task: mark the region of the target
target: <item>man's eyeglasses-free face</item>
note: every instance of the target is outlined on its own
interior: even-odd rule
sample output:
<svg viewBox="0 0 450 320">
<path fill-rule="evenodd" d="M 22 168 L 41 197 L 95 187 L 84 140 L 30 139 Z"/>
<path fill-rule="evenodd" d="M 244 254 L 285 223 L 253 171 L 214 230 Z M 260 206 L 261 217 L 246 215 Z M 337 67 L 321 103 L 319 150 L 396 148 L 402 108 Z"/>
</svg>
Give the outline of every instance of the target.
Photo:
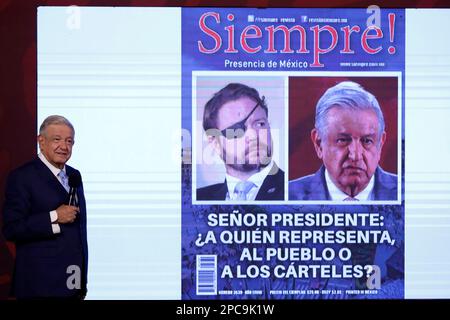
<svg viewBox="0 0 450 320">
<path fill-rule="evenodd" d="M 222 130 L 220 130 L 220 132 L 225 138 L 230 140 L 232 139 L 236 139 L 240 138 L 244 136 L 247 129 L 246 120 L 247 122 L 248 118 L 252 115 L 259 105 L 259 101 L 249 114 L 242 120 Z M 256 121 L 256 128 L 259 129 L 263 129 L 268 127 L 268 123 L 266 119 L 262 120 L 260 120 Z"/>
</svg>

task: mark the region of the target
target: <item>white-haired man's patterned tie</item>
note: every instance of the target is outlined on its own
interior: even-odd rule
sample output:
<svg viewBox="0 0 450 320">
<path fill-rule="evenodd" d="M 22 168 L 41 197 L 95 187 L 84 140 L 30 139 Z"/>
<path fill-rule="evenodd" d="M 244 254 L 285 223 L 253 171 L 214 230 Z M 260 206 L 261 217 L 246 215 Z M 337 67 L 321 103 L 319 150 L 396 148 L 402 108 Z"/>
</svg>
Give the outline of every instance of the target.
<svg viewBox="0 0 450 320">
<path fill-rule="evenodd" d="M 70 188 L 69 187 L 68 178 L 66 174 L 62 169 L 58 174 L 59 181 L 60 181 L 63 186 L 66 190 L 68 193 Z"/>
</svg>

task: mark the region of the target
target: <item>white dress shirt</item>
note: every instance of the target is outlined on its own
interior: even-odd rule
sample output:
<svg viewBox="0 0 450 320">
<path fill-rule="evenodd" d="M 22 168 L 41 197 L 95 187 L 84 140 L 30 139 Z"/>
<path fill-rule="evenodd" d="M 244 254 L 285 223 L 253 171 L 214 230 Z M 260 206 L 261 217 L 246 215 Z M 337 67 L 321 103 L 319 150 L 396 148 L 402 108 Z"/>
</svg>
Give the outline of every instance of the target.
<svg viewBox="0 0 450 320">
<path fill-rule="evenodd" d="M 325 178 L 327 186 L 331 199 L 331 200 L 340 201 L 345 201 L 343 200 L 349 197 L 349 195 L 340 190 L 334 183 L 331 179 L 327 170 L 325 168 Z M 353 197 L 355 199 L 359 201 L 369 200 L 373 200 L 373 194 L 372 196 L 374 184 L 374 175 L 373 175 L 368 184 L 362 191 Z"/>
</svg>

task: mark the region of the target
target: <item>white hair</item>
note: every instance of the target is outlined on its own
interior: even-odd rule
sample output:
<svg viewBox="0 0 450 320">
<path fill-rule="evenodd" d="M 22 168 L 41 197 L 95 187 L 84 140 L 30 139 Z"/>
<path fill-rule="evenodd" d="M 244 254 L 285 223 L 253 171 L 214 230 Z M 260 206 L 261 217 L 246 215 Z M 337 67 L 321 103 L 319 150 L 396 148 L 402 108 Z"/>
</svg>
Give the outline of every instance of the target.
<svg viewBox="0 0 450 320">
<path fill-rule="evenodd" d="M 72 129 L 73 135 L 75 135 L 75 131 L 73 126 L 70 122 L 69 120 L 62 116 L 58 115 L 51 115 L 46 118 L 41 125 L 39 131 L 39 135 L 44 135 L 46 130 L 48 126 L 53 125 L 60 125 L 62 124 L 67 126 Z"/>
<path fill-rule="evenodd" d="M 367 91 L 360 84 L 350 81 L 343 81 L 328 89 L 319 100 L 316 106 L 315 127 L 318 131 L 320 137 L 323 138 L 326 132 L 327 126 L 327 116 L 329 111 L 333 108 L 337 108 L 351 110 L 370 110 L 374 111 L 378 119 L 378 135 L 380 138 L 385 129 L 385 124 L 383 114 L 378 102 L 374 95 Z"/>
</svg>

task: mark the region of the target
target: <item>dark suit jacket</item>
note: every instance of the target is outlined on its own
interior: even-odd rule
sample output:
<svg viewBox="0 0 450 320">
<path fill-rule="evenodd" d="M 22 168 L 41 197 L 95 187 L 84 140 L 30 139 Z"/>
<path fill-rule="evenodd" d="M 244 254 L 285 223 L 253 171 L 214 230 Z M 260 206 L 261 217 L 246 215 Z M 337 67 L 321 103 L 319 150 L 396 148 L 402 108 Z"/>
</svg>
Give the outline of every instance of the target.
<svg viewBox="0 0 450 320">
<path fill-rule="evenodd" d="M 325 167 L 323 166 L 314 174 L 310 175 L 289 182 L 289 200 L 331 200 L 327 187 L 325 177 Z M 392 174 L 385 171 L 378 167 L 375 172 L 374 196 L 374 200 L 397 200 L 397 175 Z"/>
<path fill-rule="evenodd" d="M 269 174 L 264 180 L 259 190 L 255 200 L 284 200 L 284 172 L 275 165 L 272 170 L 277 170 L 276 174 Z M 222 183 L 216 184 L 197 189 L 197 200 L 226 200 L 226 196 L 228 191 L 226 180 Z"/>
<path fill-rule="evenodd" d="M 3 232 L 7 240 L 13 241 L 16 245 L 16 258 L 13 283 L 13 290 L 16 297 L 21 298 L 52 297 L 71 297 L 79 294 L 86 288 L 88 255 L 86 231 L 86 206 L 82 184 L 77 190 L 78 202 L 80 210 L 74 223 L 68 224 L 60 224 L 61 233 L 55 235 L 52 230 L 49 212 L 68 202 L 68 194 L 56 177 L 40 159 L 36 158 L 11 172 L 7 180 L 5 200 L 3 211 Z M 66 269 L 72 265 L 80 266 L 81 275 L 81 290 L 69 289 L 66 283 L 68 278 L 75 273 Z M 66 172 L 69 177 L 76 169 L 66 165 Z"/>
</svg>

